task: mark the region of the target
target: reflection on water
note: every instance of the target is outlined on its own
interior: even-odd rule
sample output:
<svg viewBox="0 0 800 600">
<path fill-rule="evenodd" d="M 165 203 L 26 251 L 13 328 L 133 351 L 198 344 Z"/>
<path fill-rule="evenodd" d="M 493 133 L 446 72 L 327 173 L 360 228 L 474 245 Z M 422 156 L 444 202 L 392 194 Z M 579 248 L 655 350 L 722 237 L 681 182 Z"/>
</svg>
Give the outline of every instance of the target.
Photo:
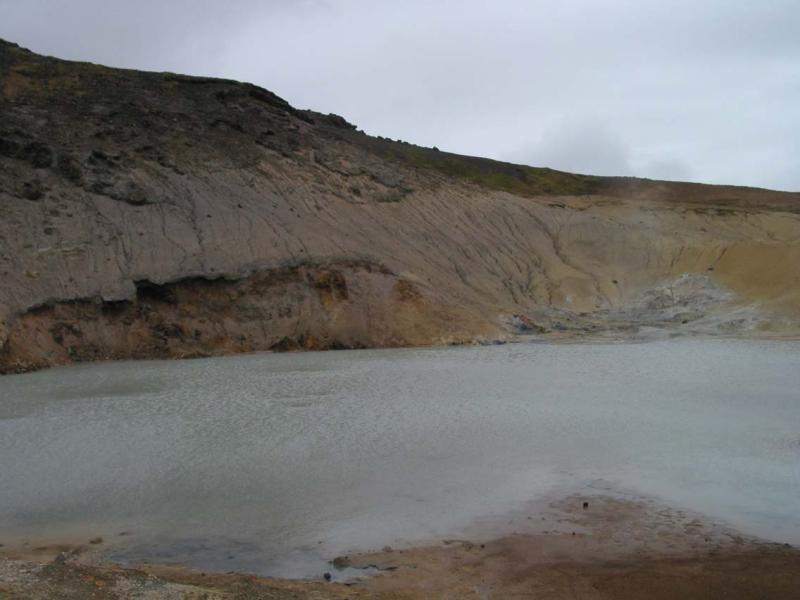
<svg viewBox="0 0 800 600">
<path fill-rule="evenodd" d="M 117 558 L 185 561 L 201 567 L 295 576 L 319 573 L 325 559 L 340 553 L 456 535 L 476 517 L 505 512 L 556 487 L 578 488 L 599 479 L 720 518 L 741 529 L 779 541 L 800 542 L 800 444 L 800 343 L 708 340 L 676 340 L 643 344 L 545 344 L 493 347 L 253 355 L 186 361 L 156 361 L 94 364 L 0 378 L 0 536 L 102 535 Z"/>
</svg>

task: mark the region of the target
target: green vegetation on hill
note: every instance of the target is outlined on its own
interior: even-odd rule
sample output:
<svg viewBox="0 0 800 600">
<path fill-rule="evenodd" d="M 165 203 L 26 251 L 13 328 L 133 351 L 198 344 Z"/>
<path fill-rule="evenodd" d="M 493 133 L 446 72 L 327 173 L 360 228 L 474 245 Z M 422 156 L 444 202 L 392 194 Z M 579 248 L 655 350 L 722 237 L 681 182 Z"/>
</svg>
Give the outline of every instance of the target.
<svg viewBox="0 0 800 600">
<path fill-rule="evenodd" d="M 437 171 L 448 176 L 465 179 L 489 189 L 500 190 L 524 196 L 555 195 L 584 195 L 596 193 L 602 178 L 591 176 L 567 173 L 547 168 L 542 168 L 519 165 L 483 158 L 460 155 L 383 138 L 373 138 L 353 131 L 349 138 L 354 142 L 381 157 L 410 165 L 419 168 Z"/>
</svg>

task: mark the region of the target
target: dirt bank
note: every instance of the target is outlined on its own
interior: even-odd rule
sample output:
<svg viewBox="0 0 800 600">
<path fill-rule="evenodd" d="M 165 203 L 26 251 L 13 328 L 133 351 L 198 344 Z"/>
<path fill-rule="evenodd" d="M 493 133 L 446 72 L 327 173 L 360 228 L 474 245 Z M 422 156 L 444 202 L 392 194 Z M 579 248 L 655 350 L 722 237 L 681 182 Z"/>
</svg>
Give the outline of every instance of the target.
<svg viewBox="0 0 800 600">
<path fill-rule="evenodd" d="M 267 90 L 233 81 L 121 70 L 43 57 L 0 40 L 0 309 L 0 371 L 12 372 L 75 361 L 118 358 L 197 356 L 254 350 L 445 344 L 515 339 L 519 335 L 584 335 L 607 330 L 625 335 L 644 327 L 713 335 L 780 336 L 800 334 L 800 195 L 747 188 L 584 176 L 454 154 L 364 134 L 338 116 L 298 110 Z"/>
</svg>

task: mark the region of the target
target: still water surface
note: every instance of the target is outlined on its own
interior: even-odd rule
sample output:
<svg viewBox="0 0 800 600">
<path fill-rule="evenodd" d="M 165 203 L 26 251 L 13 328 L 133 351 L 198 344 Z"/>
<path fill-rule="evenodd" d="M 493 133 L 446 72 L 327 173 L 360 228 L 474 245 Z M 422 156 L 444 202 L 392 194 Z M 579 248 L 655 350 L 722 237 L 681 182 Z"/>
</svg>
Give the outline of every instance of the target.
<svg viewBox="0 0 800 600">
<path fill-rule="evenodd" d="M 459 534 L 477 517 L 500 514 L 558 488 L 581 490 L 596 483 L 655 496 L 669 504 L 699 511 L 748 533 L 783 542 L 800 543 L 800 343 L 682 339 L 641 344 L 526 344 L 504 346 L 249 355 L 199 360 L 126 362 L 84 365 L 0 378 L 0 538 L 37 540 L 57 536 L 103 536 L 112 555 L 120 559 L 177 560 L 203 568 L 240 569 L 286 576 L 318 575 L 326 558 L 353 550 L 428 541 Z"/>
</svg>

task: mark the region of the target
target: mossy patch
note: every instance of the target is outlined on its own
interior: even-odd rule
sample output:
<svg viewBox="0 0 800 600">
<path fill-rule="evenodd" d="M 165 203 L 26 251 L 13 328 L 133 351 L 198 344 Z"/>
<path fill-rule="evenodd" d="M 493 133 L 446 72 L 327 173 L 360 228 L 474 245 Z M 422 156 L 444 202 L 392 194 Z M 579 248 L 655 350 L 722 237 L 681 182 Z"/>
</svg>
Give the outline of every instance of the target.
<svg viewBox="0 0 800 600">
<path fill-rule="evenodd" d="M 505 191 L 524 196 L 557 195 L 585 195 L 596 193 L 602 178 L 563 172 L 551 169 L 512 164 L 484 158 L 465 156 L 381 138 L 372 138 L 363 134 L 354 132 L 349 138 L 358 145 L 383 158 L 400 162 L 417 168 L 433 170 L 451 177 L 465 179 L 489 189 Z"/>
</svg>

